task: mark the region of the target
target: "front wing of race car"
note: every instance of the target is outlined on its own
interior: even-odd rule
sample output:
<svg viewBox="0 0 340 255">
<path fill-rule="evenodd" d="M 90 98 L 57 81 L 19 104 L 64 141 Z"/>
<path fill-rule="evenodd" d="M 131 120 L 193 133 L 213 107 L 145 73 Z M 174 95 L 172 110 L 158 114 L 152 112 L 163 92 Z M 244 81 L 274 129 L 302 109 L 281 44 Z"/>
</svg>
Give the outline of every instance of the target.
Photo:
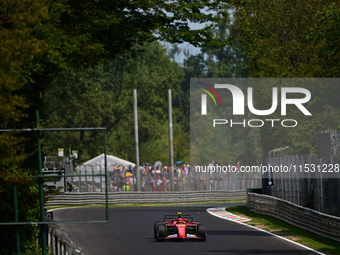
<svg viewBox="0 0 340 255">
<path fill-rule="evenodd" d="M 176 224 L 178 225 L 166 225 L 167 234 L 165 238 L 166 239 L 180 238 L 183 239 L 201 239 L 201 237 L 197 235 L 196 226 L 197 225 Z"/>
<path fill-rule="evenodd" d="M 159 223 L 156 225 L 155 232 L 155 238 L 159 241 L 171 239 L 195 239 L 201 241 L 205 241 L 206 239 L 206 226 L 202 224 L 197 223 L 189 224 L 176 224 L 176 225 L 164 223 Z"/>
</svg>

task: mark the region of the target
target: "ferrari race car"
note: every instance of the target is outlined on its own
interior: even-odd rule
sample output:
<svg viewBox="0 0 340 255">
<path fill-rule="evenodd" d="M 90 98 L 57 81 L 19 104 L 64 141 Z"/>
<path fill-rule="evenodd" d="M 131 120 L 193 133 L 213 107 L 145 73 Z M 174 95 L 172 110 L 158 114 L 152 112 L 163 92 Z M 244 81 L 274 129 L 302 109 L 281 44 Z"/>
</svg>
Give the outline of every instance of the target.
<svg viewBox="0 0 340 255">
<path fill-rule="evenodd" d="M 180 212 L 178 212 L 177 215 L 167 215 L 163 216 L 163 222 L 159 221 L 155 222 L 154 227 L 154 238 L 158 241 L 166 240 L 171 239 L 195 239 L 201 241 L 206 241 L 206 226 L 198 222 L 194 222 L 192 216 L 188 215 L 184 215 Z"/>
</svg>

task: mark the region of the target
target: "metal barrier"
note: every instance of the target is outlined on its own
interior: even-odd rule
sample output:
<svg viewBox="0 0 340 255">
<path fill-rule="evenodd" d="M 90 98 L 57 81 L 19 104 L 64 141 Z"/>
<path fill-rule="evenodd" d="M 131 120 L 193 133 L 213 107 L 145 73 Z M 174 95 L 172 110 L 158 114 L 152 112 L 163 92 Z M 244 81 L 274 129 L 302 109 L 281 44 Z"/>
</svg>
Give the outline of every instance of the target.
<svg viewBox="0 0 340 255">
<path fill-rule="evenodd" d="M 295 226 L 334 240 L 340 241 L 340 218 L 322 213 L 305 207 L 300 206 L 284 200 L 271 196 L 253 193 L 247 193 L 247 205 L 250 210 L 258 213 L 273 216 Z"/>
<path fill-rule="evenodd" d="M 60 229 L 58 226 L 54 225 L 49 225 L 48 228 L 48 235 L 47 242 L 48 240 L 48 245 L 50 248 L 54 255 L 84 255 L 86 254 L 83 249 L 79 247 L 79 246 L 72 242 L 67 233 Z"/>
<path fill-rule="evenodd" d="M 109 193 L 108 198 L 109 204 L 148 203 L 167 203 L 186 202 L 188 203 L 193 202 L 216 201 L 246 200 L 246 192 L 244 191 L 235 191 L 231 192 L 221 191 L 198 191 L 176 192 L 117 192 Z M 56 195 L 50 198 L 51 200 L 47 201 L 46 206 L 57 206 L 78 205 L 105 204 L 105 193 L 97 193 L 85 192 L 83 193 L 68 193 Z"/>
</svg>

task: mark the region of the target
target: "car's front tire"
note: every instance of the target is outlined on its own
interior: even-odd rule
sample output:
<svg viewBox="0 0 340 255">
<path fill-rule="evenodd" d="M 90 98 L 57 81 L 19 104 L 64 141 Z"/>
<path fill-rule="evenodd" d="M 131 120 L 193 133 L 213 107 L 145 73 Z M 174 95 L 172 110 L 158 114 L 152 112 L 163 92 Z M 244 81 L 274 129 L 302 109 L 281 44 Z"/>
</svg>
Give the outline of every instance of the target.
<svg viewBox="0 0 340 255">
<path fill-rule="evenodd" d="M 162 224 L 164 223 L 161 221 L 156 221 L 154 224 L 154 238 L 157 238 L 156 234 L 157 232 L 157 225 Z"/>
<path fill-rule="evenodd" d="M 158 224 L 156 228 L 157 228 L 156 233 L 156 237 L 157 241 L 162 241 L 164 237 L 165 239 L 166 235 L 166 229 L 165 224 Z"/>
</svg>

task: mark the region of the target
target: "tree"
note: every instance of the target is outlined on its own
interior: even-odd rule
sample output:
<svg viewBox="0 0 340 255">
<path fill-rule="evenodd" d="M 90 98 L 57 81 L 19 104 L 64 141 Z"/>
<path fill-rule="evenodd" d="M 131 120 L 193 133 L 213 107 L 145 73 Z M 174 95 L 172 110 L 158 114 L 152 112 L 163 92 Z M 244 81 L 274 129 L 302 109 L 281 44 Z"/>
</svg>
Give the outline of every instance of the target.
<svg viewBox="0 0 340 255">
<path fill-rule="evenodd" d="M 1 41 L 0 52 L 2 59 L 0 66 L 0 93 L 0 98 L 1 102 L 0 111 L 0 124 L 2 128 L 9 126 L 13 126 L 15 122 L 18 122 L 23 115 L 22 110 L 28 107 L 27 101 L 19 92 L 22 88 L 27 80 L 25 66 L 28 62 L 46 52 L 46 44 L 41 40 L 29 32 L 34 29 L 42 23 L 48 16 L 44 0 L 35 1 L 33 6 L 32 1 L 28 0 L 10 1 L 5 0 L 1 2 L 0 9 L 1 20 L 0 27 L 0 35 Z"/>
<path fill-rule="evenodd" d="M 338 41 L 339 37 L 338 29 L 339 23 L 339 4 L 331 1 L 316 2 L 306 1 L 233 1 L 230 6 L 235 9 L 235 23 L 233 29 L 233 39 L 238 39 L 244 48 L 249 68 L 249 77 L 264 78 L 293 78 L 338 77 L 339 49 Z M 307 105 L 313 116 L 301 116 L 301 112 L 296 109 L 290 109 L 289 116 L 296 119 L 299 123 L 296 128 L 290 129 L 279 127 L 267 127 L 261 128 L 261 138 L 262 148 L 264 152 L 283 146 L 291 146 L 285 153 L 305 155 L 318 155 L 317 134 L 325 130 L 339 128 L 337 111 L 339 91 L 334 80 L 324 82 L 311 79 L 304 85 L 311 91 L 312 99 Z M 279 88 L 283 85 L 270 79 L 271 83 L 257 84 L 254 88 L 255 94 L 254 98 L 261 98 L 255 102 L 258 109 L 268 109 L 268 103 L 272 102 L 271 97 L 271 90 L 274 85 Z M 292 86 L 301 87 L 301 81 L 291 80 L 290 84 L 284 86 Z M 276 111 L 269 117 L 275 119 L 283 117 Z M 298 97 L 297 93 L 291 96 Z"/>
<path fill-rule="evenodd" d="M 200 104 L 194 101 L 196 91 L 191 91 L 191 96 L 190 100 L 191 106 L 190 120 L 191 158 L 191 164 L 197 163 L 205 165 L 213 161 L 223 164 L 235 164 L 240 161 L 244 164 L 250 163 L 255 164 L 260 163 L 261 155 L 259 131 L 248 128 L 241 128 L 243 129 L 221 127 L 215 128 L 213 133 L 210 130 L 213 116 L 207 116 L 195 115 L 199 110 L 194 108 Z M 185 79 L 182 86 L 185 95 L 189 98 L 190 78 L 243 78 L 247 77 L 247 65 L 242 47 L 237 38 L 233 38 L 232 29 L 233 25 L 231 20 L 229 12 L 225 11 L 220 14 L 220 22 L 212 27 L 209 32 L 223 47 L 214 47 L 208 46 L 202 47 L 201 53 L 194 56 L 190 56 L 184 61 Z M 225 113 L 229 110 L 224 107 L 214 118 L 227 117 Z M 226 96 L 227 100 L 222 104 L 232 105 L 231 97 Z M 195 90 L 195 85 L 191 89 Z M 242 121 L 235 119 L 233 121 Z"/>
<path fill-rule="evenodd" d="M 243 52 L 243 48 L 239 43 L 237 38 L 233 39 L 233 23 L 230 17 L 230 13 L 228 11 L 224 11 L 220 16 L 220 22 L 212 27 L 210 30 L 210 32 L 214 38 L 220 42 L 222 46 L 217 48 L 217 47 L 206 46 L 202 47 L 202 54 L 204 58 L 204 62 L 206 67 L 206 77 L 215 78 L 219 77 L 222 78 L 247 78 L 247 64 L 245 60 L 245 56 Z"/>
<path fill-rule="evenodd" d="M 318 76 L 323 77 L 339 77 L 340 48 L 338 43 L 340 39 L 340 34 L 339 30 L 340 22 L 340 11 L 338 3 L 333 2 L 333 3 L 323 8 L 318 20 L 315 25 L 311 29 L 311 34 L 308 38 L 314 43 L 314 45 L 319 47 L 319 52 L 314 56 L 319 64 L 321 68 L 320 68 Z"/>
<path fill-rule="evenodd" d="M 311 30 L 315 27 L 320 18 L 323 8 L 333 2 L 331 1 L 321 2 L 299 1 L 234 1 L 231 5 L 235 10 L 235 27 L 236 33 L 241 43 L 245 48 L 251 77 L 268 77 L 272 78 L 297 77 L 320 77 L 320 65 L 315 57 L 319 51 L 319 45 L 314 45 L 308 38 L 311 34 Z"/>
<path fill-rule="evenodd" d="M 135 157 L 134 149 L 133 108 L 132 93 L 133 89 L 137 89 L 138 97 L 139 131 L 141 154 L 140 158 L 149 161 L 161 153 L 163 158 L 169 155 L 162 150 L 156 149 L 157 141 L 166 141 L 167 133 L 164 128 L 167 121 L 167 89 L 171 89 L 174 97 L 181 94 L 180 85 L 183 74 L 177 63 L 171 61 L 170 56 L 166 54 L 166 49 L 157 42 L 153 43 L 146 43 L 140 46 L 135 46 L 137 51 L 134 57 L 130 58 L 118 57 L 108 64 L 85 70 L 69 70 L 53 81 L 44 96 L 46 108 L 45 117 L 45 122 L 48 127 L 94 127 L 103 126 L 107 128 L 108 138 L 108 151 L 113 154 L 134 161 Z M 52 155 L 58 147 L 66 147 L 78 148 L 81 160 L 85 161 L 103 152 L 102 140 L 99 136 L 89 132 L 75 134 L 72 139 L 64 134 L 53 134 L 46 136 L 46 153 Z M 151 150 L 160 152 L 153 156 L 146 152 Z M 145 143 L 148 148 L 142 149 Z M 174 115 L 178 113 L 175 109 Z"/>
</svg>

